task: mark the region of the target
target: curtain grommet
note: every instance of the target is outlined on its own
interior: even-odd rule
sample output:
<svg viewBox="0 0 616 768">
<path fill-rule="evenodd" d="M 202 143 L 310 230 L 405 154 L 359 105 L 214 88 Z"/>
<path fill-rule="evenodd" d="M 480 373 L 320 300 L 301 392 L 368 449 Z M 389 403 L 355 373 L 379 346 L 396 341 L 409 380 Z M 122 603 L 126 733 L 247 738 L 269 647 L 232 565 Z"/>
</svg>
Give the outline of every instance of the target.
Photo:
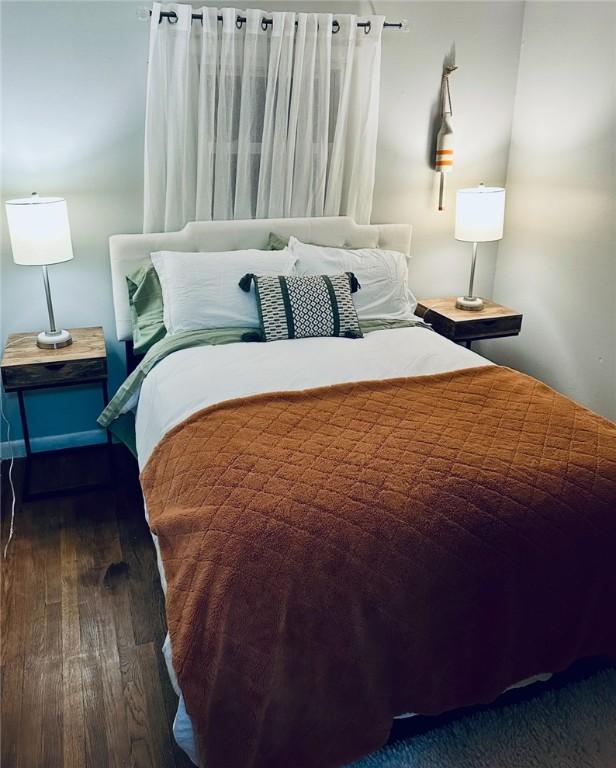
<svg viewBox="0 0 616 768">
<path fill-rule="evenodd" d="M 244 23 L 245 19 L 241 17 L 238 15 L 236 18 L 235 24 L 237 29 L 241 30 Z"/>
<path fill-rule="evenodd" d="M 265 18 L 262 18 L 261 23 L 261 28 L 263 31 L 267 31 L 270 24 L 269 20 Z"/>
<path fill-rule="evenodd" d="M 337 34 L 340 30 L 340 25 L 339 21 L 335 19 L 332 23 L 332 34 Z"/>
<path fill-rule="evenodd" d="M 370 33 L 371 29 L 371 22 L 369 19 L 365 24 L 363 28 L 364 34 L 367 35 Z"/>
<path fill-rule="evenodd" d="M 169 16 L 167 18 L 169 24 L 177 24 L 179 19 L 178 15 L 175 11 L 171 11 Z"/>
</svg>

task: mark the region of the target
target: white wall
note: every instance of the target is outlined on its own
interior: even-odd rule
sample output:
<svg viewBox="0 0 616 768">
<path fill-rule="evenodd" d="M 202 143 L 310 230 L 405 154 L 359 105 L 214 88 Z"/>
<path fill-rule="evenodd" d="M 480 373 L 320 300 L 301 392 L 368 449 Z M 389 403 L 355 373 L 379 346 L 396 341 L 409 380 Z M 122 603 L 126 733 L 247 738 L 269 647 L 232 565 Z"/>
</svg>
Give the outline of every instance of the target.
<svg viewBox="0 0 616 768">
<path fill-rule="evenodd" d="M 65 327 L 103 325 L 108 340 L 113 388 L 123 377 L 122 348 L 114 343 L 107 241 L 111 233 L 139 231 L 142 207 L 143 121 L 147 59 L 147 27 L 136 18 L 137 2 L 51 2 L 2 2 L 2 200 L 35 192 L 64 196 L 68 202 L 75 256 L 73 261 L 49 268 L 56 320 Z M 2 343 L 10 332 L 40 330 L 47 327 L 47 315 L 40 270 L 13 265 L 2 210 Z M 93 431 L 102 400 L 98 389 L 27 394 L 31 431 L 33 438 Z M 21 435 L 15 395 L 6 398 L 14 436 Z M 51 447 L 64 441 L 42 441 L 38 447 Z"/>
<path fill-rule="evenodd" d="M 3 200 L 35 191 L 67 197 L 74 239 L 75 261 L 50 268 L 57 321 L 65 326 L 103 324 L 111 357 L 112 388 L 119 384 L 123 373 L 122 349 L 115 341 L 107 251 L 107 237 L 116 232 L 137 232 L 141 228 L 143 128 L 148 25 L 136 18 L 139 2 L 3 1 L 0 6 L 2 15 Z M 501 186 L 505 181 L 523 13 L 522 2 L 329 2 L 267 2 L 267 9 L 323 10 L 384 13 L 389 19 L 409 18 L 411 33 L 383 32 L 381 114 L 373 221 L 414 223 L 412 284 L 420 297 L 461 293 L 467 285 L 470 256 L 467 246 L 452 239 L 454 188 L 484 182 Z M 6 236 L 2 242 L 2 342 L 10 332 L 43 329 L 47 323 L 41 279 L 36 269 L 13 266 Z M 455 42 L 459 69 L 452 82 L 456 139 L 456 168 L 448 186 L 446 212 L 436 212 L 436 175 L 430 168 L 432 126 L 437 106 L 443 59 Z M 97 392 L 76 396 L 72 392 L 30 395 L 33 436 L 59 435 L 93 429 L 99 401 Z M 485 246 L 478 268 L 478 290 L 491 295 L 496 248 Z M 14 435 L 20 432 L 14 396 L 6 398 Z"/>
<path fill-rule="evenodd" d="M 616 421 L 616 4 L 585 2 L 532 2 L 526 6 L 507 187 L 505 235 L 499 246 L 494 291 L 495 299 L 525 312 L 521 337 L 508 343 L 497 341 L 484 345 L 493 359 L 532 374 L 581 403 Z"/>
</svg>

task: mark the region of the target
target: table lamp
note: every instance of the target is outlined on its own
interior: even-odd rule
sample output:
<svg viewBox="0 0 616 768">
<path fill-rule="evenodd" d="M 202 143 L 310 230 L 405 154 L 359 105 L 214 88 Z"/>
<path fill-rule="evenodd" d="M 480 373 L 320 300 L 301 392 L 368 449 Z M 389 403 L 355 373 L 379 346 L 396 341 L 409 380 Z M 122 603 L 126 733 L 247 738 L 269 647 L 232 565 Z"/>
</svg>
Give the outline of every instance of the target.
<svg viewBox="0 0 616 768">
<path fill-rule="evenodd" d="M 457 190 L 456 200 L 455 239 L 473 243 L 471 269 L 468 294 L 457 298 L 456 307 L 464 310 L 479 311 L 483 309 L 484 304 L 482 299 L 473 295 L 473 286 L 478 242 L 496 241 L 502 239 L 503 233 L 505 198 L 505 189 L 496 187 L 485 187 L 483 183 L 476 187 Z"/>
<path fill-rule="evenodd" d="M 56 329 L 51 296 L 47 266 L 67 261 L 73 259 L 73 253 L 66 201 L 62 198 L 48 197 L 40 197 L 34 192 L 31 197 L 6 201 L 5 205 L 14 262 L 21 265 L 42 266 L 50 327 L 49 331 L 42 331 L 37 338 L 37 346 L 46 349 L 54 349 L 68 346 L 73 342 L 69 331 Z"/>
</svg>

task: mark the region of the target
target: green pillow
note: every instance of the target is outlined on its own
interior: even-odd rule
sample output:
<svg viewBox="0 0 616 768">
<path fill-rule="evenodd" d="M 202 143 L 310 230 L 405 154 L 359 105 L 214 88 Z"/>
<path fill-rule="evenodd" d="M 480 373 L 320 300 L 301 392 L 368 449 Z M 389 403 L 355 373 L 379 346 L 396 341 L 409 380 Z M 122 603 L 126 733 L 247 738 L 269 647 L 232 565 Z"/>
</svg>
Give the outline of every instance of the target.
<svg viewBox="0 0 616 768">
<path fill-rule="evenodd" d="M 276 234 L 277 233 L 270 232 L 266 248 L 266 250 L 282 250 L 288 246 L 289 241 L 289 237 Z"/>
<path fill-rule="evenodd" d="M 282 250 L 289 245 L 289 236 L 280 235 L 271 231 L 269 234 L 266 250 Z M 345 241 L 341 244 L 332 244 L 325 247 L 345 248 L 343 249 L 352 248 Z M 320 245 L 324 245 L 319 243 L 311 243 L 304 241 L 305 244 Z"/>
<path fill-rule="evenodd" d="M 133 273 L 126 275 L 133 332 L 133 350 L 135 354 L 145 354 L 150 347 L 166 335 L 166 330 L 163 319 L 163 301 L 161 285 L 155 269 L 152 263 L 148 262 Z"/>
</svg>

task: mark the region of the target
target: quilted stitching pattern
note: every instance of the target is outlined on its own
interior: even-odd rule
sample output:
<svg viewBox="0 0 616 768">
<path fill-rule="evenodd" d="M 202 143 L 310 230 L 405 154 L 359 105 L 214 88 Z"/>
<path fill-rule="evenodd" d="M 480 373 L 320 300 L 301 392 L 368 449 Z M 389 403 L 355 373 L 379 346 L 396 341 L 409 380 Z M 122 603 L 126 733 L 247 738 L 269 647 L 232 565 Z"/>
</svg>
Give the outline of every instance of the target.
<svg viewBox="0 0 616 768">
<path fill-rule="evenodd" d="M 496 366 L 426 377 L 341 385 L 303 392 L 266 395 L 220 404 L 188 419 L 161 442 L 141 476 L 153 531 L 159 535 L 168 584 L 167 609 L 175 668 L 199 738 L 200 753 L 207 768 L 340 766 L 385 743 L 393 715 L 406 711 L 431 713 L 492 699 L 509 684 L 540 671 L 556 671 L 582 655 L 616 654 L 616 569 L 612 566 L 616 533 L 616 426 L 570 401 L 530 377 Z"/>
</svg>

